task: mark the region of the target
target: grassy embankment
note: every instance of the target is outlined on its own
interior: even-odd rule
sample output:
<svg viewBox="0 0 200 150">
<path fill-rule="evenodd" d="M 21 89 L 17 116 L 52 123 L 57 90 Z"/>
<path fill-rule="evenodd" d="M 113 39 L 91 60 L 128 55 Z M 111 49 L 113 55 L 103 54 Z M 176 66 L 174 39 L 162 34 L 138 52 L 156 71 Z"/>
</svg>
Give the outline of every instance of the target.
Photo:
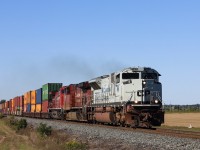
<svg viewBox="0 0 200 150">
<path fill-rule="evenodd" d="M 53 131 L 47 136 L 48 135 L 44 135 L 40 136 L 44 129 L 44 125 L 41 127 L 37 127 L 41 130 L 32 129 L 34 128 L 28 125 L 26 128 L 18 129 L 17 130 L 17 126 L 13 125 L 10 124 L 10 119 L 6 118 L 2 118 L 1 120 L 0 118 L 0 149 L 3 150 L 39 150 L 60 150 L 58 149 L 66 150 L 87 149 L 87 144 L 85 143 L 78 142 L 78 141 L 71 138 L 75 138 L 74 137 L 60 131 Z"/>
</svg>

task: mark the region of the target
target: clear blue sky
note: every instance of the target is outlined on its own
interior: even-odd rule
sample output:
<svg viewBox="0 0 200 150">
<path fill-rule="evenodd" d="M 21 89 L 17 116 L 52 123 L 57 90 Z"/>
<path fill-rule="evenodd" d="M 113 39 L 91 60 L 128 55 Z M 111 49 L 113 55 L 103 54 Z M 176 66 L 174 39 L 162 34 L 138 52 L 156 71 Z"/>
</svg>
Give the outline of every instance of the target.
<svg viewBox="0 0 200 150">
<path fill-rule="evenodd" d="M 69 1 L 63 0 L 28 0 L 2 0 L 0 3 L 0 99 L 9 99 L 22 94 L 30 90 L 39 88 L 44 84 L 48 82 L 61 82 L 65 85 L 71 83 L 76 83 L 93 78 L 97 76 L 117 71 L 125 67 L 138 66 L 144 66 L 151 67 L 159 71 L 162 76 L 160 79 L 163 85 L 163 99 L 165 104 L 195 104 L 200 103 L 200 94 L 199 90 L 200 78 L 200 0 L 170 0 L 166 1 L 154 0 L 134 1 L 100 0 L 102 1 L 86 0 Z"/>
</svg>

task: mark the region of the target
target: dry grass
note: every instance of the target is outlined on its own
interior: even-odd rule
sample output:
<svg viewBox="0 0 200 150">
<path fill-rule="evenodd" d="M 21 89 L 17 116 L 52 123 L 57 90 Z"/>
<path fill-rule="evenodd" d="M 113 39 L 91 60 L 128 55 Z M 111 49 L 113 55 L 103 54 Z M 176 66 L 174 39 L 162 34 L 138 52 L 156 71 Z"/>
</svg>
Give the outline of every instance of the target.
<svg viewBox="0 0 200 150">
<path fill-rule="evenodd" d="M 47 136 L 43 137 L 38 133 L 37 133 L 33 127 L 29 126 L 27 128 L 16 131 L 7 124 L 7 120 L 6 118 L 4 119 L 0 119 L 0 150 L 48 150 L 54 150 L 67 149 L 65 150 L 72 149 L 74 150 L 79 149 L 85 149 L 86 147 L 86 143 L 81 144 L 83 143 L 74 140 L 74 136 L 68 135 L 62 131 L 53 131 L 51 136 Z M 71 141 L 75 141 L 76 142 L 69 144 L 71 145 L 67 144 Z M 79 146 L 81 145 L 82 147 Z"/>
<path fill-rule="evenodd" d="M 32 150 L 34 149 L 32 145 L 28 139 L 28 137 L 23 135 L 18 135 L 14 130 L 7 126 L 3 120 L 0 120 L 0 145 L 2 146 L 0 146 L 2 150 L 19 150 L 17 149 L 23 150 L 28 149 Z"/>
<path fill-rule="evenodd" d="M 200 128 L 200 113 L 168 113 L 170 114 L 166 113 L 165 116 L 165 121 L 164 125 L 169 126 L 174 126 L 189 127 L 191 123 L 192 127 Z"/>
</svg>

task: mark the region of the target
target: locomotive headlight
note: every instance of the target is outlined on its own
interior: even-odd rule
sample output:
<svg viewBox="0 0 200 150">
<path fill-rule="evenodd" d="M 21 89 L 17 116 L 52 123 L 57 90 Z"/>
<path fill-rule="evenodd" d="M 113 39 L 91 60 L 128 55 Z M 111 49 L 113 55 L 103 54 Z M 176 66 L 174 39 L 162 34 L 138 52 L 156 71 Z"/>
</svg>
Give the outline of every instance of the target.
<svg viewBox="0 0 200 150">
<path fill-rule="evenodd" d="M 142 87 L 145 88 L 146 86 L 146 81 L 143 80 L 142 83 Z"/>
<path fill-rule="evenodd" d="M 158 102 L 158 100 L 155 100 L 156 105 Z"/>
<path fill-rule="evenodd" d="M 136 100 L 133 102 L 138 103 L 138 101 Z"/>
</svg>

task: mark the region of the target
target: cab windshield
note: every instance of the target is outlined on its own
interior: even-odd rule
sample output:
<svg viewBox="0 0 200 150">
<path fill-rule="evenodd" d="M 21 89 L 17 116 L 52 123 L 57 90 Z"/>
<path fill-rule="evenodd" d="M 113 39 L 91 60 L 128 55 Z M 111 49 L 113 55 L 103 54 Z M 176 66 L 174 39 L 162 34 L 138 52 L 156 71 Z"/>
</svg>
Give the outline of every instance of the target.
<svg viewBox="0 0 200 150">
<path fill-rule="evenodd" d="M 122 75 L 122 79 L 139 79 L 139 73 L 123 73 Z"/>
<path fill-rule="evenodd" d="M 157 79 L 158 77 L 156 73 L 143 73 L 142 75 L 142 79 Z"/>
</svg>

